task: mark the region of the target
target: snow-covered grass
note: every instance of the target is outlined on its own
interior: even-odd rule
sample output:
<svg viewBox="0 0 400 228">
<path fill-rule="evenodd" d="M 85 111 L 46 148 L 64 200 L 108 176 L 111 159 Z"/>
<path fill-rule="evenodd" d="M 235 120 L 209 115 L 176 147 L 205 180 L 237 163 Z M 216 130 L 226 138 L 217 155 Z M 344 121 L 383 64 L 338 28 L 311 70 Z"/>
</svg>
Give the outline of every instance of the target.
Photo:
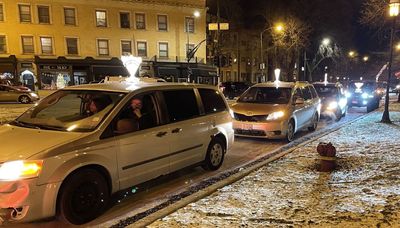
<svg viewBox="0 0 400 228">
<path fill-rule="evenodd" d="M 172 214 L 153 223 L 148 227 L 325 227 L 400 227 L 400 104 L 395 103 L 390 106 L 391 111 L 390 116 L 394 124 L 383 124 L 379 122 L 382 116 L 381 112 L 373 113 L 361 119 L 304 146 L 299 148 L 290 154 L 279 160 L 269 164 L 239 181 L 224 187 L 206 198 L 190 204 Z M 337 148 L 337 169 L 329 173 L 318 172 L 319 158 L 316 148 L 319 142 L 331 142 Z"/>
</svg>

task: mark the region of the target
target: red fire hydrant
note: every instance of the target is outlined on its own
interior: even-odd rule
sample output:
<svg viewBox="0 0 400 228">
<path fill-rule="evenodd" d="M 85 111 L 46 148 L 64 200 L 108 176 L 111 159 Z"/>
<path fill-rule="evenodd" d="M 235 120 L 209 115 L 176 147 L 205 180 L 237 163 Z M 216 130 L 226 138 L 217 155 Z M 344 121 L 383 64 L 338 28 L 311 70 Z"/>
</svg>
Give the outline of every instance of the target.
<svg viewBox="0 0 400 228">
<path fill-rule="evenodd" d="M 317 152 L 319 153 L 320 157 L 320 162 L 319 171 L 324 172 L 329 172 L 333 171 L 336 167 L 336 148 L 331 144 L 333 143 L 326 143 L 320 142 L 317 147 Z"/>
</svg>

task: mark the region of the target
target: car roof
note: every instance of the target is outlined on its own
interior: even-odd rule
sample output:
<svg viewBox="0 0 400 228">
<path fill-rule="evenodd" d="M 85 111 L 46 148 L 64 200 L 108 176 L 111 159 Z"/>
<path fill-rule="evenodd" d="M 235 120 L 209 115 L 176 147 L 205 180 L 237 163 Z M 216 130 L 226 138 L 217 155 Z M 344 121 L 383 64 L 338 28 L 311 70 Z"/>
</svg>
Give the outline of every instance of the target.
<svg viewBox="0 0 400 228">
<path fill-rule="evenodd" d="M 309 83 L 304 81 L 290 82 L 286 82 L 280 81 L 276 82 L 268 81 L 270 82 L 259 83 L 252 86 L 255 87 L 270 87 L 287 88 L 292 88 L 296 86 L 298 87 L 302 87 L 307 86 L 312 84 Z"/>
<path fill-rule="evenodd" d="M 312 84 L 318 86 L 333 87 L 337 87 L 341 85 L 340 83 L 336 83 L 330 82 L 327 83 L 323 82 L 315 82 Z"/>
<path fill-rule="evenodd" d="M 152 89 L 175 88 L 201 88 L 216 89 L 216 87 L 211 85 L 196 84 L 186 83 L 178 83 L 156 82 L 128 82 L 125 81 L 121 82 L 112 82 L 93 84 L 87 84 L 67 87 L 63 90 L 96 90 L 100 91 L 119 92 L 127 93 L 141 89 L 146 89 L 144 88 Z"/>
</svg>

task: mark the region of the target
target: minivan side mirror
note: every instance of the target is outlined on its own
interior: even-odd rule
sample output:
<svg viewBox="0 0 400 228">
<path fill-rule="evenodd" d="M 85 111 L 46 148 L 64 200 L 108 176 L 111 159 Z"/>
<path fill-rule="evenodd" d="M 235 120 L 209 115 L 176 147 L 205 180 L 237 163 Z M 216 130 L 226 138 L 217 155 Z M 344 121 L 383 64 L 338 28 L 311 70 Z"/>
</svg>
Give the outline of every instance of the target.
<svg viewBox="0 0 400 228">
<path fill-rule="evenodd" d="M 303 105 L 304 103 L 304 99 L 299 97 L 299 99 L 298 97 L 295 101 L 295 105 Z"/>
</svg>

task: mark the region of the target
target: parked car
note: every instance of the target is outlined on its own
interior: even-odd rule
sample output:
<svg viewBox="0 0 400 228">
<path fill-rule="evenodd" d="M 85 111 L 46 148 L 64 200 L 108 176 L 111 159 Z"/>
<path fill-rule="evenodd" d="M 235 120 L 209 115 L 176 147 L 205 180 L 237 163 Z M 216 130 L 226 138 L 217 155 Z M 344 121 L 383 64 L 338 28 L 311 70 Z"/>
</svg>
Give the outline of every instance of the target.
<svg viewBox="0 0 400 228">
<path fill-rule="evenodd" d="M 35 93 L 30 91 L 22 90 L 18 88 L 6 85 L 0 85 L 0 102 L 18 102 L 26 104 L 39 100 L 39 96 Z"/>
<path fill-rule="evenodd" d="M 267 82 L 254 85 L 250 88 L 233 104 L 231 108 L 234 113 L 234 118 L 233 127 L 237 136 L 267 138 L 286 138 L 287 141 L 292 141 L 296 132 L 303 128 L 307 128 L 311 131 L 316 130 L 320 115 L 320 100 L 313 86 L 306 82 Z"/>
<path fill-rule="evenodd" d="M 45 98 L 14 121 L 0 127 L 1 148 L 0 153 L 0 209 L 3 219 L 14 221 L 30 221 L 54 216 L 73 224 L 83 224 L 95 218 L 105 210 L 111 194 L 188 166 L 199 164 L 207 170 L 216 170 L 222 165 L 226 151 L 230 148 L 234 140 L 231 115 L 227 104 L 223 96 L 215 87 L 204 85 L 168 83 L 137 83 L 117 82 L 75 86 L 59 90 Z"/>
<path fill-rule="evenodd" d="M 380 87 L 378 85 L 375 81 L 353 81 L 349 83 L 348 92 L 348 103 L 349 107 L 355 106 L 360 107 L 366 107 L 367 111 L 368 112 L 372 111 L 378 108 L 379 106 L 380 101 L 383 95 L 384 94 L 382 94 L 378 92 Z"/>
<path fill-rule="evenodd" d="M 346 95 L 345 95 L 343 86 L 339 83 L 332 83 L 316 82 L 318 83 L 313 83 L 313 85 L 321 99 L 321 115 L 323 116 L 330 117 L 334 116 L 335 119 L 338 120 L 345 116 L 348 108 Z"/>
<path fill-rule="evenodd" d="M 5 85 L 13 87 L 18 89 L 21 90 L 30 92 L 32 90 L 27 87 L 22 85 L 17 85 L 13 83 L 9 80 L 5 79 L 0 79 L 0 85 Z"/>
<path fill-rule="evenodd" d="M 234 99 L 239 96 L 250 87 L 250 84 L 243 82 L 223 82 L 222 84 L 221 82 L 220 88 L 224 95 L 229 99 Z"/>
</svg>

